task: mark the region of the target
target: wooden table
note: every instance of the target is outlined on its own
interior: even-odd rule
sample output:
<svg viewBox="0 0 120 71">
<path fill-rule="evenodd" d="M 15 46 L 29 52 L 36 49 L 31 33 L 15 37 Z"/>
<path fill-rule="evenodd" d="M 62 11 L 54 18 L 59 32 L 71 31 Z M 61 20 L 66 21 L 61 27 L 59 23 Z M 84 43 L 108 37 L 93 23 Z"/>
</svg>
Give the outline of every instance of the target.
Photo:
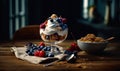
<svg viewBox="0 0 120 71">
<path fill-rule="evenodd" d="M 76 62 L 71 64 L 72 63 L 68 63 L 65 61 L 61 61 L 54 64 L 52 66 L 44 67 L 43 64 L 33 64 L 23 60 L 17 59 L 14 54 L 10 51 L 10 47 L 14 46 L 18 47 L 19 46 L 23 46 L 28 42 L 32 42 L 37 44 L 41 41 L 37 40 L 35 41 L 16 41 L 12 42 L 0 43 L 0 71 L 51 71 L 49 70 L 54 71 L 74 71 L 72 70 L 81 71 L 120 71 L 120 46 L 119 42 L 113 42 L 109 44 L 108 45 L 106 49 L 105 48 L 105 53 L 98 55 L 87 54 L 86 52 L 82 51 L 81 50 L 78 54 L 78 58 Z M 60 45 L 64 47 L 66 47 L 70 45 L 73 41 L 71 40 L 67 40 L 62 43 L 58 45 Z"/>
</svg>

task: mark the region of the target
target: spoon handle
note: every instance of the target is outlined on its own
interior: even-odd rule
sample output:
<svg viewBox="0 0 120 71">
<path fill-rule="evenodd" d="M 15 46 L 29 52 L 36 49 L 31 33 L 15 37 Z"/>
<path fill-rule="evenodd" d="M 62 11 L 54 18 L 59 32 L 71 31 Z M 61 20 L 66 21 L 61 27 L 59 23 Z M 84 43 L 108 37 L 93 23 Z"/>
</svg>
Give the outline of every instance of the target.
<svg viewBox="0 0 120 71">
<path fill-rule="evenodd" d="M 55 61 L 54 61 L 50 63 L 45 64 L 42 66 L 46 67 L 51 65 L 61 60 L 57 60 Z"/>
<path fill-rule="evenodd" d="M 116 37 L 111 37 L 105 40 L 109 41 L 115 38 Z"/>
</svg>

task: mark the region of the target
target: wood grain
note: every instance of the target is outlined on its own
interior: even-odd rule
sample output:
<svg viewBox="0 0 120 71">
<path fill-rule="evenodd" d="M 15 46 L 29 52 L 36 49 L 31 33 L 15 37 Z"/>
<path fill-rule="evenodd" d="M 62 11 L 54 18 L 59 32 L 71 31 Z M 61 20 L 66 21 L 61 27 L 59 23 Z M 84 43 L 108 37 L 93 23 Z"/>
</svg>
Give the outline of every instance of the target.
<svg viewBox="0 0 120 71">
<path fill-rule="evenodd" d="M 27 70 L 32 71 L 108 71 L 106 70 L 111 71 L 119 71 L 120 69 L 120 57 L 119 50 L 118 50 L 120 45 L 119 43 L 110 44 L 108 47 L 113 47 L 113 46 L 116 47 L 116 49 L 114 48 L 114 50 L 110 50 L 110 48 L 108 49 L 109 51 L 107 53 L 98 55 L 88 54 L 86 52 L 82 51 L 81 50 L 78 54 L 78 58 L 76 62 L 77 63 L 70 64 L 72 63 L 68 63 L 65 61 L 61 61 L 56 63 L 51 66 L 45 67 L 43 67 L 43 64 L 33 64 L 23 60 L 19 59 L 15 57 L 14 53 L 11 52 L 10 49 L 11 46 L 7 45 L 9 46 L 3 46 L 4 45 L 7 43 L 2 43 L 2 46 L 0 44 L 0 71 L 29 71 Z M 66 47 L 71 43 L 74 41 L 68 41 L 70 40 L 63 42 L 65 43 L 60 44 L 61 46 Z M 21 42 L 16 42 L 14 43 L 17 46 L 22 45 L 20 46 L 24 46 L 26 42 L 27 41 L 19 41 Z M 38 41 L 30 41 L 38 44 L 40 42 Z M 11 45 L 13 44 L 13 43 L 8 43 Z M 114 54 L 117 53 L 118 55 Z M 118 48 L 117 50 L 117 48 L 117 46 Z"/>
</svg>

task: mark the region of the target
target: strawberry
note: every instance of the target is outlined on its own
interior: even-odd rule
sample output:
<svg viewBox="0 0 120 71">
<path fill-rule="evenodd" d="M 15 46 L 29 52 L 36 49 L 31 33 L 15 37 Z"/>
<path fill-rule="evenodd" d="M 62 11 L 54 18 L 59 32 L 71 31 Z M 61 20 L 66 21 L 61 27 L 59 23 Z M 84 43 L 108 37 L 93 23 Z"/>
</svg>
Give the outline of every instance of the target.
<svg viewBox="0 0 120 71">
<path fill-rule="evenodd" d="M 34 52 L 34 56 L 39 56 L 39 51 L 38 50 Z"/>
<path fill-rule="evenodd" d="M 41 51 L 38 50 L 34 52 L 34 56 L 43 57 L 45 57 L 45 51 L 41 50 Z"/>
<path fill-rule="evenodd" d="M 71 43 L 71 49 L 78 51 L 80 51 L 80 49 L 76 42 L 72 42 L 74 43 Z"/>
<path fill-rule="evenodd" d="M 40 42 L 39 45 L 40 46 L 45 46 L 45 43 L 44 42 Z"/>
<path fill-rule="evenodd" d="M 45 57 L 45 51 L 41 50 L 40 52 L 39 50 L 39 57 Z"/>
</svg>

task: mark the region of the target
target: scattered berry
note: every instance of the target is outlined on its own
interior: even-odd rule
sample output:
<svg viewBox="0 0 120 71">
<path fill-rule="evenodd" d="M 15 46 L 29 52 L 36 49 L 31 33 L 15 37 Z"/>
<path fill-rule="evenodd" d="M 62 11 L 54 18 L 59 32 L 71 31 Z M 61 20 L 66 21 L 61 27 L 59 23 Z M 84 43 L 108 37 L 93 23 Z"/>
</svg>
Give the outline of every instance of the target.
<svg viewBox="0 0 120 71">
<path fill-rule="evenodd" d="M 34 46 L 34 44 L 30 42 L 25 45 L 29 47 L 30 47 Z"/>
<path fill-rule="evenodd" d="M 80 49 L 76 42 L 71 43 L 71 44 L 70 48 L 71 46 L 70 50 L 71 48 L 74 52 L 74 49 L 76 51 L 80 51 Z"/>
<path fill-rule="evenodd" d="M 40 42 L 39 45 L 40 46 L 45 46 L 45 43 L 44 42 Z"/>
<path fill-rule="evenodd" d="M 46 46 L 41 50 L 46 51 L 47 51 L 47 47 Z"/>
<path fill-rule="evenodd" d="M 42 50 L 44 47 L 45 46 L 38 46 L 38 50 Z"/>
<path fill-rule="evenodd" d="M 54 57 L 54 54 L 53 53 L 49 53 L 48 56 L 49 57 Z"/>
<path fill-rule="evenodd" d="M 66 50 L 65 49 L 64 54 L 66 54 L 71 55 L 72 53 L 72 51 Z"/>
<path fill-rule="evenodd" d="M 45 57 L 45 51 L 41 50 L 41 51 L 38 50 L 34 52 L 34 56 L 43 57 Z"/>
<path fill-rule="evenodd" d="M 46 46 L 46 51 L 51 51 L 51 47 L 50 46 Z"/>
<path fill-rule="evenodd" d="M 67 22 L 67 19 L 66 18 L 62 18 L 62 22 L 65 23 Z"/>
<path fill-rule="evenodd" d="M 39 50 L 38 50 L 34 52 L 34 56 L 39 56 Z"/>
<path fill-rule="evenodd" d="M 41 50 L 40 52 L 39 50 L 39 57 L 45 57 L 45 51 Z"/>
</svg>

